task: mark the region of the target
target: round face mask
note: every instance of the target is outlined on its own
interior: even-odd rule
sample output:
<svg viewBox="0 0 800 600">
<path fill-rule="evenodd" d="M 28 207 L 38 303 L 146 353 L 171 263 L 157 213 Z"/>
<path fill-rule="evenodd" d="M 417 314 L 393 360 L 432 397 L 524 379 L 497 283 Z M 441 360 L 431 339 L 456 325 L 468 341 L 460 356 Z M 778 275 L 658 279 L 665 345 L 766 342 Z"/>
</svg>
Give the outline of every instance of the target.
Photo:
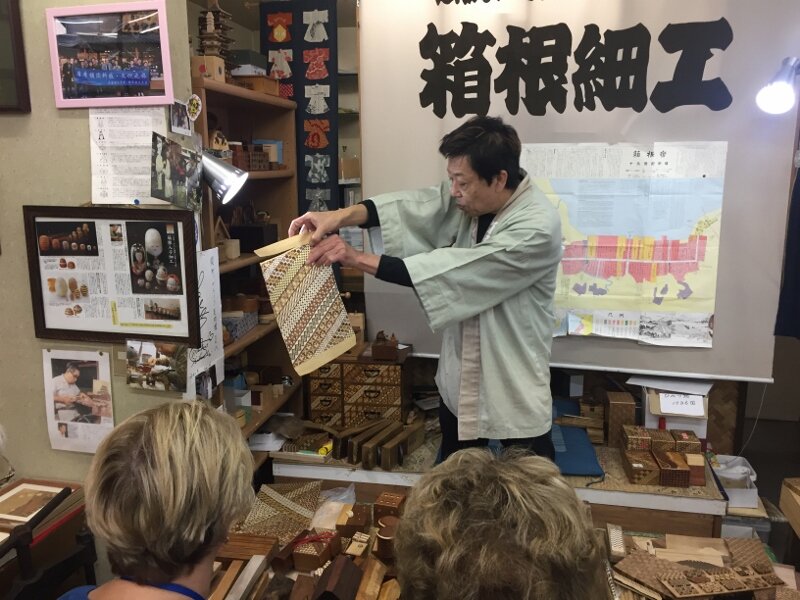
<svg viewBox="0 0 800 600">
<path fill-rule="evenodd" d="M 161 233 L 156 228 L 151 228 L 146 231 L 145 236 L 145 248 L 148 254 L 155 257 L 161 256 L 163 249 Z"/>
</svg>

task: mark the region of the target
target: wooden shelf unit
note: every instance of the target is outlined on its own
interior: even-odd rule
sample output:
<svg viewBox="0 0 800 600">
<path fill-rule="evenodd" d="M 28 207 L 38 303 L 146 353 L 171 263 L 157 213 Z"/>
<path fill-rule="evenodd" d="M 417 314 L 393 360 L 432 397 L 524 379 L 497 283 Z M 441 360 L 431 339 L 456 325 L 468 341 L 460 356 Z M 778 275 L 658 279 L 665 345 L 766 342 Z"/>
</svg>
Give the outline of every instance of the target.
<svg viewBox="0 0 800 600">
<path fill-rule="evenodd" d="M 254 467 L 253 471 L 255 472 L 266 462 L 269 457 L 269 452 L 263 451 L 251 451 L 254 461 Z"/>
<path fill-rule="evenodd" d="M 285 392 L 277 398 L 271 399 L 264 404 L 262 399 L 262 404 L 260 408 L 252 407 L 252 416 L 250 421 L 242 427 L 242 433 L 247 440 L 252 435 L 273 415 L 280 410 L 287 401 L 300 389 L 301 385 L 300 380 L 287 387 Z"/>
<path fill-rule="evenodd" d="M 277 139 L 283 141 L 283 161 L 287 168 L 278 170 L 251 172 L 247 182 L 232 203 L 251 200 L 256 210 L 267 210 L 283 236 L 288 229 L 289 223 L 297 216 L 298 204 L 295 122 L 295 112 L 297 104 L 293 101 L 206 78 L 192 78 L 192 90 L 201 98 L 202 110 L 195 124 L 195 131 L 201 135 L 204 149 L 209 146 L 209 116 L 213 115 L 216 121 L 215 128 L 220 129 L 229 140 L 248 142 L 254 139 Z M 208 192 L 204 200 L 202 230 L 203 248 L 210 248 L 216 245 L 214 226 L 220 206 Z"/>
<path fill-rule="evenodd" d="M 276 320 L 266 324 L 259 324 L 239 339 L 224 347 L 224 354 L 225 358 L 235 355 L 245 349 L 252 344 L 274 331 L 278 328 Z"/>
</svg>

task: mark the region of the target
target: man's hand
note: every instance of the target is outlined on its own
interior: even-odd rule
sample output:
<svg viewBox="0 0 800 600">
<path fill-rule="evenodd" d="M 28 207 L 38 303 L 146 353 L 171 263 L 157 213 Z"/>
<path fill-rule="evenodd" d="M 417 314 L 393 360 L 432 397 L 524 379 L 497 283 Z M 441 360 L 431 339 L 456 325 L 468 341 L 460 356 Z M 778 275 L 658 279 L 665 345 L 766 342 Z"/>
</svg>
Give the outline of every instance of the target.
<svg viewBox="0 0 800 600">
<path fill-rule="evenodd" d="M 365 224 L 368 218 L 368 212 L 365 206 L 359 204 L 347 208 L 322 212 L 309 212 L 293 220 L 289 229 L 289 236 L 293 236 L 303 232 L 312 232 L 311 245 L 317 244 L 327 235 L 335 232 L 343 227 L 352 226 L 359 226 Z"/>
<path fill-rule="evenodd" d="M 337 235 L 330 235 L 317 244 L 311 247 L 307 264 L 321 266 L 326 266 L 338 262 L 344 267 L 354 268 L 371 275 L 376 275 L 380 261 L 380 256 L 356 250 L 346 243 Z"/>
<path fill-rule="evenodd" d="M 359 252 L 346 243 L 339 235 L 330 235 L 311 247 L 307 263 L 311 265 L 326 266 L 336 263 L 340 263 L 343 267 L 353 267 L 357 266 Z M 324 213 L 315 213 L 318 214 L 326 214 Z"/>
<path fill-rule="evenodd" d="M 292 236 L 305 232 L 312 232 L 312 245 L 319 243 L 325 236 L 338 230 L 341 226 L 338 214 L 338 211 L 326 211 L 324 212 L 309 212 L 295 219 L 291 222 L 288 234 Z"/>
</svg>

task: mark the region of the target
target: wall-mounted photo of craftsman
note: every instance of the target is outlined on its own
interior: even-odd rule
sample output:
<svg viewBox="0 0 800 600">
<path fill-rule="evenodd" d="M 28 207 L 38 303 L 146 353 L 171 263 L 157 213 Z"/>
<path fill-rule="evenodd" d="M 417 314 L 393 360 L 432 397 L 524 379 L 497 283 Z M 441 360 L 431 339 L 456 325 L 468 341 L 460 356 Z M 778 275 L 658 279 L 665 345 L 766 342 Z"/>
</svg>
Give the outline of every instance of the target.
<svg viewBox="0 0 800 600">
<path fill-rule="evenodd" d="M 55 418 L 60 422 L 71 421 L 80 419 L 86 422 L 92 422 L 92 414 L 94 406 L 94 401 L 90 395 L 92 388 L 92 381 L 97 378 L 97 362 L 88 362 L 68 361 L 61 359 L 52 359 L 52 365 L 53 373 L 58 373 L 52 380 L 52 396 Z"/>
<path fill-rule="evenodd" d="M 114 426 L 110 363 L 108 352 L 77 350 L 62 350 L 44 349 L 43 354 L 43 367 L 46 414 L 51 447 L 58 450 L 67 450 L 83 452 L 94 452 L 98 444 Z"/>
</svg>

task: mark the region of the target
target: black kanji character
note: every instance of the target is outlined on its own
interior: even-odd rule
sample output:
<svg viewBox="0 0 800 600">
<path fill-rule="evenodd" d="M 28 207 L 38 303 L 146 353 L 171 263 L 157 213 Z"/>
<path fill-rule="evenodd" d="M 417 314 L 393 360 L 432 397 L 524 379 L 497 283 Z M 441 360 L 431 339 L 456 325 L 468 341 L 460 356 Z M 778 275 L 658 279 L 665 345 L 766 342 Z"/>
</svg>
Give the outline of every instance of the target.
<svg viewBox="0 0 800 600">
<path fill-rule="evenodd" d="M 713 55 L 712 49 L 725 50 L 733 40 L 733 33 L 728 21 L 723 17 L 716 21 L 675 24 L 668 24 L 657 38 L 665 50 L 670 53 L 681 52 L 671 81 L 656 83 L 650 98 L 653 106 L 662 113 L 667 112 L 679 106 L 690 105 L 703 105 L 715 111 L 723 110 L 731 105 L 732 97 L 725 83 L 718 77 L 711 80 L 703 80 L 706 63 Z"/>
<path fill-rule="evenodd" d="M 489 31 L 479 32 L 476 24 L 462 21 L 462 30 L 460 36 L 453 31 L 440 35 L 433 23 L 428 23 L 428 31 L 419 44 L 421 58 L 433 61 L 433 69 L 422 70 L 421 77 L 426 83 L 419 96 L 422 108 L 433 105 L 433 113 L 441 119 L 447 112 L 447 92 L 452 93 L 451 105 L 453 113 L 457 118 L 468 114 L 487 115 L 490 104 L 490 87 L 492 70 L 489 62 L 484 58 L 483 54 L 487 46 L 494 46 L 496 39 Z"/>
<path fill-rule="evenodd" d="M 599 99 L 605 109 L 609 111 L 615 108 L 631 108 L 640 113 L 647 104 L 646 80 L 649 57 L 650 34 L 646 27 L 640 23 L 636 26 L 622 30 L 606 30 L 601 41 L 599 29 L 595 24 L 586 25 L 583 37 L 575 51 L 575 58 L 578 68 L 572 76 L 575 93 L 574 107 L 580 111 L 584 108 L 595 110 L 595 96 Z"/>
<path fill-rule="evenodd" d="M 545 114 L 547 105 L 551 104 L 557 112 L 563 113 L 567 104 L 566 75 L 568 66 L 567 59 L 571 54 L 572 33 L 565 23 L 542 27 L 532 27 L 529 31 L 513 26 L 508 26 L 509 40 L 508 44 L 497 51 L 497 61 L 506 66 L 494 83 L 495 91 L 499 93 L 506 91 L 506 107 L 511 114 L 517 114 L 519 106 L 520 92 L 520 80 L 525 82 L 525 91 L 524 104 L 530 114 L 540 116 Z"/>
</svg>

